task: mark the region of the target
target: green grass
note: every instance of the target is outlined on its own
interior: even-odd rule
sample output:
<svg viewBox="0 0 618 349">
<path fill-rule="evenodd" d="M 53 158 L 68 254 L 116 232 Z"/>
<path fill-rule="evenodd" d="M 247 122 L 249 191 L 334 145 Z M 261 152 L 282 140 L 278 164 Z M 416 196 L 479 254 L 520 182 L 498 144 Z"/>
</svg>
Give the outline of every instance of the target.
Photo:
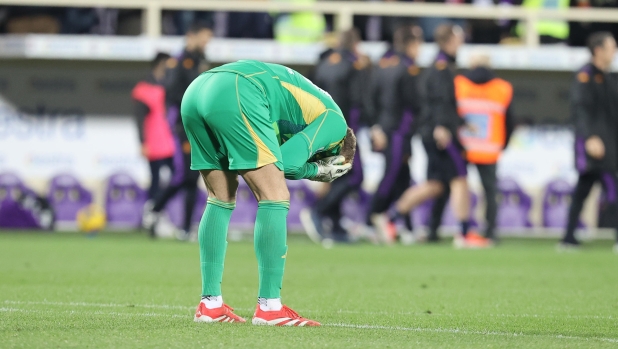
<svg viewBox="0 0 618 349">
<path fill-rule="evenodd" d="M 110 348 L 190 348 L 209 347 L 302 348 L 306 347 L 355 348 L 618 348 L 618 256 L 611 253 L 610 241 L 589 243 L 578 253 L 555 253 L 553 240 L 508 240 L 498 248 L 485 251 L 455 251 L 446 243 L 440 245 L 384 248 L 366 245 L 341 247 L 325 250 L 299 237 L 291 237 L 283 294 L 285 303 L 305 316 L 323 322 L 322 328 L 277 328 L 255 327 L 249 324 L 195 324 L 191 319 L 200 294 L 198 245 L 166 241 L 150 241 L 139 235 L 106 234 L 93 238 L 70 234 L 1 234 L 0 239 L 0 348 Z M 250 318 L 256 301 L 257 267 L 251 241 L 229 243 L 223 286 L 225 300 L 243 316 Z"/>
</svg>

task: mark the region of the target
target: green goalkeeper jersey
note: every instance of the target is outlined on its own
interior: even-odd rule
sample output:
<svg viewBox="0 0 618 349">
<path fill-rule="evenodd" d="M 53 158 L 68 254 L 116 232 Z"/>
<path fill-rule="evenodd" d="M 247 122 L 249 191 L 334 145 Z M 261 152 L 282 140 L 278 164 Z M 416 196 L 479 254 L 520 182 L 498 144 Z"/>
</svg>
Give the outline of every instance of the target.
<svg viewBox="0 0 618 349">
<path fill-rule="evenodd" d="M 338 154 L 347 129 L 347 125 L 340 109 L 328 94 L 297 72 L 284 66 L 256 61 L 242 60 L 209 70 L 193 82 L 185 94 L 181 110 L 183 119 L 192 147 L 192 169 L 236 169 L 257 168 L 269 163 L 274 163 L 285 172 L 286 177 L 291 179 L 312 178 L 317 172 L 317 167 L 310 163 L 314 159 Z M 199 120 L 204 120 L 211 133 L 203 133 L 198 130 L 204 123 Z M 221 154 L 227 156 L 228 163 L 222 162 Z M 213 142 L 212 146 L 206 143 L 206 138 Z"/>
<path fill-rule="evenodd" d="M 337 114 L 343 119 L 343 114 L 338 106 L 327 92 L 321 89 L 299 73 L 290 68 L 280 65 L 251 60 L 243 60 L 227 64 L 210 70 L 209 72 L 231 72 L 236 73 L 250 80 L 261 90 L 269 103 L 270 115 L 280 146 L 294 135 L 302 131 L 306 127 L 327 111 Z M 325 149 L 315 149 L 320 152 Z"/>
</svg>

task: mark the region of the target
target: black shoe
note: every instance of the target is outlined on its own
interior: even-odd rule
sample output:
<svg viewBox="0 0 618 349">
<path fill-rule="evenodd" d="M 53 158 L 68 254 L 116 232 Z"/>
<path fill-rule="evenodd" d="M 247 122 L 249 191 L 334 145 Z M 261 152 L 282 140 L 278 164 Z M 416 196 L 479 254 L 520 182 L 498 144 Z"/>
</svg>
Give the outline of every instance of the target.
<svg viewBox="0 0 618 349">
<path fill-rule="evenodd" d="M 437 243 L 441 241 L 441 239 L 437 233 L 438 232 L 431 232 L 427 237 L 426 242 L 429 243 Z"/>
<path fill-rule="evenodd" d="M 574 238 L 563 238 L 558 245 L 557 248 L 560 251 L 565 251 L 578 250 L 581 246 L 581 244 L 577 239 L 573 237 Z"/>
<path fill-rule="evenodd" d="M 484 235 L 484 237 L 492 242 L 492 244 L 496 245 L 497 244 L 500 242 L 496 235 L 493 233 L 487 233 L 487 231 Z"/>
</svg>

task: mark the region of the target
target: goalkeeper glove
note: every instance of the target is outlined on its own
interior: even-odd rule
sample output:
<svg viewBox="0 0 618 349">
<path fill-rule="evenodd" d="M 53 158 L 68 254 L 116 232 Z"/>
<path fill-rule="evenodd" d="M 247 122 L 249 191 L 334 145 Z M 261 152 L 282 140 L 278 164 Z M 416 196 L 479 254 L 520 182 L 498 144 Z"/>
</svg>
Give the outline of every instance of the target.
<svg viewBox="0 0 618 349">
<path fill-rule="evenodd" d="M 344 164 L 345 157 L 339 155 L 325 158 L 314 162 L 318 169 L 317 173 L 311 180 L 315 181 L 324 182 L 331 182 L 349 172 L 352 168 L 352 164 Z"/>
</svg>

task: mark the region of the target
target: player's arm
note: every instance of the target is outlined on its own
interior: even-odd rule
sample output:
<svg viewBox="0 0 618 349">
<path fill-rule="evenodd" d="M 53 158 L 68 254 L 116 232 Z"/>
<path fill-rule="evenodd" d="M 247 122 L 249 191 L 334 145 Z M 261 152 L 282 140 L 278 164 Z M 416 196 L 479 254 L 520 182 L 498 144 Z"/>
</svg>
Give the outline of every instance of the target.
<svg viewBox="0 0 618 349">
<path fill-rule="evenodd" d="M 585 138 L 585 148 L 587 153 L 592 157 L 596 159 L 604 158 L 605 150 L 603 142 L 599 135 L 595 133 L 592 127 L 594 115 L 595 101 L 593 89 L 590 83 L 590 75 L 586 72 L 579 72 L 571 90 L 571 104 L 572 114 L 577 136 Z"/>
<path fill-rule="evenodd" d="M 342 141 L 346 135 L 347 129 L 347 125 L 343 117 L 338 113 L 332 110 L 327 110 L 303 130 L 292 137 L 285 143 L 281 147 L 281 151 L 283 160 L 285 177 L 288 179 L 316 179 L 323 172 L 325 164 L 318 162 L 308 162 L 309 159 L 319 151 L 329 149 Z"/>
<path fill-rule="evenodd" d="M 586 139 L 593 136 L 590 125 L 592 120 L 594 107 L 594 97 L 588 80 L 590 79 L 589 75 L 585 72 L 580 72 L 573 84 L 571 90 L 571 112 L 577 135 L 582 136 Z"/>
<path fill-rule="evenodd" d="M 511 102 L 508 107 L 506 111 L 505 120 L 506 138 L 505 139 L 504 150 L 508 145 L 509 143 L 516 126 L 514 113 L 513 111 L 512 102 Z"/>
<path fill-rule="evenodd" d="M 139 142 L 143 144 L 145 140 L 144 129 L 144 125 L 146 117 L 150 112 L 150 110 L 148 106 L 142 102 L 136 100 L 134 107 L 134 116 L 136 123 L 138 131 Z"/>
<path fill-rule="evenodd" d="M 145 104 L 141 101 L 135 100 L 134 116 L 136 123 L 138 132 L 138 136 L 141 146 L 141 151 L 142 155 L 146 157 L 148 151 L 145 145 L 145 139 L 144 126 L 145 120 L 147 116 L 150 112 L 150 108 Z"/>
<path fill-rule="evenodd" d="M 454 90 L 453 83 L 453 77 L 449 70 L 445 68 L 441 70 L 436 69 L 428 79 L 427 86 L 427 101 L 432 106 L 433 112 L 431 116 L 435 121 L 437 126 L 442 126 L 448 129 L 450 125 L 454 123 L 462 125 L 465 121 L 457 115 L 453 115 L 452 110 L 449 104 L 452 103 L 452 94 Z"/>
</svg>

